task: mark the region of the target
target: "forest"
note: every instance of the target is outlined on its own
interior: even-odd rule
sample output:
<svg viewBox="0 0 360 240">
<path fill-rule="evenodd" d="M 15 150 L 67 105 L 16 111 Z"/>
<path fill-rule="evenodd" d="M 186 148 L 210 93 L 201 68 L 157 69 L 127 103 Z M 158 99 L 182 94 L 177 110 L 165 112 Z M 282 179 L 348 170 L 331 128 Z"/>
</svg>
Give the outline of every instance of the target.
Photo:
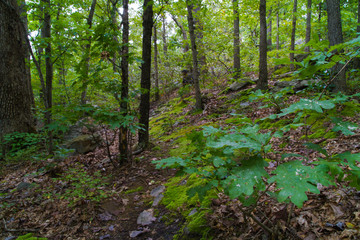
<svg viewBox="0 0 360 240">
<path fill-rule="evenodd" d="M 360 239 L 360 0 L 120 0 L 0 0 L 0 240 L 73 239 L 80 240 L 95 239 L 194 240 L 279 239 L 329 240 Z"/>
</svg>

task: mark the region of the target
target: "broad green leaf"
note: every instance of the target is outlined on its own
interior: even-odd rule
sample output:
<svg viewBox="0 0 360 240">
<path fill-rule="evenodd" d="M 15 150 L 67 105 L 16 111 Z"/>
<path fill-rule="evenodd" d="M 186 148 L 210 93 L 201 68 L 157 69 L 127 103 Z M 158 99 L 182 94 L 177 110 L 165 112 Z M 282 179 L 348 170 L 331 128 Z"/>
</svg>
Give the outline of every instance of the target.
<svg viewBox="0 0 360 240">
<path fill-rule="evenodd" d="M 316 178 L 312 177 L 314 171 L 311 167 L 303 165 L 301 161 L 292 161 L 280 165 L 272 173 L 277 175 L 270 178 L 268 183 L 276 183 L 277 188 L 281 189 L 277 195 L 278 201 L 283 202 L 289 198 L 297 207 L 302 207 L 304 201 L 308 200 L 306 192 L 320 193 L 316 186 Z"/>
<path fill-rule="evenodd" d="M 241 166 L 233 170 L 231 174 L 232 174 L 227 181 L 225 181 L 226 185 L 224 187 L 229 193 L 230 198 L 234 199 L 244 194 L 248 196 L 254 192 L 254 187 L 261 191 L 265 189 L 265 186 L 262 177 L 267 177 L 268 173 L 266 172 L 265 168 L 269 164 L 260 157 L 258 156 L 243 161 Z M 228 182 L 231 185 L 227 185 Z"/>
<path fill-rule="evenodd" d="M 308 147 L 308 148 L 319 152 L 327 156 L 328 156 L 328 155 L 325 149 L 321 148 L 318 144 L 310 143 L 310 142 L 308 143 L 304 143 L 304 145 Z"/>
<path fill-rule="evenodd" d="M 213 163 L 215 167 L 219 167 L 227 163 L 221 158 L 219 157 L 215 157 L 214 156 Z"/>
<path fill-rule="evenodd" d="M 152 163 L 156 164 L 156 168 L 158 169 L 160 168 L 164 168 L 168 167 L 171 168 L 179 166 L 186 166 L 186 161 L 183 159 L 179 157 L 172 157 L 168 158 L 159 160 L 153 160 Z"/>
<path fill-rule="evenodd" d="M 339 131 L 341 131 L 344 135 L 349 136 L 349 135 L 353 135 L 356 133 L 352 131 L 356 130 L 358 127 L 358 125 L 354 123 L 345 121 L 341 121 L 343 120 L 340 118 L 331 117 L 332 121 L 335 125 L 334 128 L 331 129 L 336 132 Z"/>
</svg>

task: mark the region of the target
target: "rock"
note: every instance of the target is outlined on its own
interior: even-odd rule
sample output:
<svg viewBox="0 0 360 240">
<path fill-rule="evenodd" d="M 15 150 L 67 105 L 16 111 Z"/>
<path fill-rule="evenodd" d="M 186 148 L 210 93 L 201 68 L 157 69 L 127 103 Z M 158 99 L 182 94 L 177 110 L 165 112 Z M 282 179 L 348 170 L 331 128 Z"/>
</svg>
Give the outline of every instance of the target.
<svg viewBox="0 0 360 240">
<path fill-rule="evenodd" d="M 64 138 L 63 136 L 64 141 L 68 141 L 77 137 L 83 134 L 83 130 L 82 132 L 83 126 L 80 121 L 75 124 L 69 127 L 69 128 L 64 135 Z"/>
<path fill-rule="evenodd" d="M 273 91 L 276 92 L 284 88 L 289 87 L 293 89 L 295 93 L 296 92 L 302 90 L 313 84 L 316 84 L 320 81 L 318 80 L 302 80 L 294 79 L 296 80 L 288 81 L 279 81 L 275 83 Z"/>
<path fill-rule="evenodd" d="M 191 216 L 198 212 L 199 211 L 195 208 L 193 209 L 192 209 L 190 213 L 189 212 L 188 216 Z"/>
<path fill-rule="evenodd" d="M 130 234 L 130 238 L 134 238 L 142 234 L 143 233 L 150 232 L 150 229 L 146 228 L 142 230 L 131 231 Z"/>
<path fill-rule="evenodd" d="M 156 197 L 160 194 L 164 192 L 165 188 L 165 186 L 161 185 L 157 187 L 151 191 L 150 195 L 154 197 Z"/>
<path fill-rule="evenodd" d="M 99 144 L 101 140 L 101 139 L 100 135 L 96 134 L 92 135 L 88 134 L 83 134 L 85 135 L 81 135 L 71 140 L 70 140 L 66 143 L 66 147 L 71 149 L 75 149 L 75 154 L 86 154 L 86 153 L 94 151 Z"/>
<path fill-rule="evenodd" d="M 153 214 L 153 209 L 147 209 L 149 210 L 145 210 L 141 213 L 140 214 L 137 219 L 137 224 L 145 226 L 145 225 L 149 225 L 154 221 L 157 219 L 153 216 L 154 212 Z"/>
<path fill-rule="evenodd" d="M 25 182 L 20 182 L 22 183 L 18 184 L 17 188 L 16 186 L 17 190 L 19 190 L 19 191 L 23 190 L 33 187 L 33 184 Z"/>
<path fill-rule="evenodd" d="M 228 92 L 232 91 L 236 91 L 240 90 L 253 83 L 254 81 L 250 79 L 241 79 L 239 80 L 238 80 L 231 84 L 228 90 Z"/>
<path fill-rule="evenodd" d="M 157 195 L 153 202 L 152 206 L 154 207 L 158 205 L 163 198 L 165 196 L 163 194 L 159 194 L 158 197 Z"/>
<path fill-rule="evenodd" d="M 13 240 L 18 238 L 14 236 L 10 236 L 4 239 L 5 240 Z"/>
</svg>

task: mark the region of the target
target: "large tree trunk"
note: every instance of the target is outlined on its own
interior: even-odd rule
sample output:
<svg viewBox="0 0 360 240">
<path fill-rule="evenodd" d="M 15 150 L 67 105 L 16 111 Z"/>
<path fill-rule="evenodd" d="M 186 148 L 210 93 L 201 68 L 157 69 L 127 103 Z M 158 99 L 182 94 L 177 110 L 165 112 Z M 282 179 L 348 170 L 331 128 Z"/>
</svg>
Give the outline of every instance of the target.
<svg viewBox="0 0 360 240">
<path fill-rule="evenodd" d="M 240 33 L 239 26 L 239 11 L 238 0 L 233 0 L 233 9 L 234 21 L 233 25 L 234 29 L 234 39 L 233 37 L 234 45 L 234 53 L 233 57 L 234 71 L 234 79 L 239 79 L 241 74 L 240 57 L 240 40 L 239 31 Z"/>
<path fill-rule="evenodd" d="M 139 130 L 139 146 L 142 148 L 147 148 L 149 141 L 149 122 L 150 100 L 151 76 L 151 42 L 153 23 L 153 1 L 149 0 L 144 0 L 144 4 L 143 7 L 144 11 L 143 16 L 143 31 L 142 54 L 142 59 L 143 61 L 141 69 L 141 87 L 140 112 L 140 116 L 139 123 L 141 124 L 142 130 Z"/>
<path fill-rule="evenodd" d="M 307 9 L 306 26 L 306 34 L 305 43 L 309 43 L 309 42 L 311 39 L 311 20 L 312 8 L 311 10 L 312 4 L 312 0 L 307 0 Z M 306 52 L 310 52 L 310 46 L 306 46 L 305 49 Z"/>
<path fill-rule="evenodd" d="M 257 89 L 266 90 L 268 87 L 268 82 L 267 61 L 267 37 L 266 16 L 266 0 L 260 0 L 260 6 L 259 10 L 260 14 L 260 33 L 259 60 L 259 79 L 257 83 Z"/>
<path fill-rule="evenodd" d="M 0 1 L 0 86 L 0 137 L 6 134 L 16 132 L 34 132 L 35 128 L 31 110 L 32 97 L 29 85 L 29 71 L 27 71 L 26 63 L 27 51 L 25 44 L 25 26 L 22 26 L 19 9 L 16 0 L 10 0 L 6 1 Z"/>
<path fill-rule="evenodd" d="M 328 38 L 331 47 L 337 44 L 343 43 L 342 25 L 341 21 L 340 4 L 340 0 L 327 0 L 327 8 L 328 18 L 327 22 L 328 24 Z M 338 74 L 334 81 L 334 92 L 346 92 L 347 88 L 346 83 L 346 73 L 345 69 L 341 70 L 344 64 L 337 63 L 332 69 L 334 75 Z"/>
<path fill-rule="evenodd" d="M 294 0 L 293 11 L 292 29 L 291 36 L 290 54 L 290 62 L 293 64 L 290 64 L 290 69 L 292 72 L 295 68 L 294 67 L 293 61 L 294 63 L 294 59 L 295 41 L 296 28 L 296 24 L 297 16 L 296 18 L 297 10 L 297 0 Z"/>
<path fill-rule="evenodd" d="M 186 0 L 187 7 L 188 13 L 188 18 L 189 32 L 190 36 L 192 53 L 193 67 L 193 73 L 192 71 L 193 76 L 195 91 L 195 97 L 196 101 L 195 106 L 196 109 L 201 109 L 203 108 L 202 104 L 202 100 L 199 81 L 199 74 L 198 57 L 198 53 L 196 41 L 195 28 L 195 24 L 193 16 L 193 5 L 190 0 Z"/>
<path fill-rule="evenodd" d="M 122 39 L 122 47 L 121 70 L 121 77 L 122 81 L 121 88 L 121 96 L 120 111 L 123 117 L 126 117 L 128 114 L 128 109 L 129 75 L 129 17 L 128 10 L 129 0 L 123 0 L 123 11 L 122 20 L 123 24 Z M 120 164 L 128 162 L 128 157 L 129 153 L 128 146 L 128 126 L 121 126 L 119 133 L 119 144 L 120 160 Z"/>
</svg>

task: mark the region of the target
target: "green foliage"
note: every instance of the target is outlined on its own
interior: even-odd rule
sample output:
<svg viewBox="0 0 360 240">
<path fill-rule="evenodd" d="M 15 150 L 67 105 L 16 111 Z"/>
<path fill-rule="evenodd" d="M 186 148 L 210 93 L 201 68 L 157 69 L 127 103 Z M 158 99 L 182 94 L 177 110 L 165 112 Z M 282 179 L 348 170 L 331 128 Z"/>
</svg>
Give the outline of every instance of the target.
<svg viewBox="0 0 360 240">
<path fill-rule="evenodd" d="M 47 238 L 35 237 L 34 238 L 33 233 L 29 233 L 24 235 L 23 235 L 16 238 L 16 240 L 47 240 Z"/>
<path fill-rule="evenodd" d="M 310 143 L 304 144 L 309 148 L 325 155 L 328 159 L 312 162 L 313 167 L 309 166 L 304 162 L 297 160 L 278 162 L 278 167 L 269 173 L 267 159 L 267 154 L 273 150 L 270 143 L 272 138 L 282 138 L 289 129 L 310 123 L 300 123 L 302 115 L 313 114 L 318 114 L 326 117 L 338 105 L 351 100 L 351 96 L 338 95 L 333 98 L 326 100 L 303 99 L 282 110 L 279 114 L 273 115 L 265 119 L 274 119 L 290 114 L 297 113 L 297 117 L 291 123 L 268 132 L 260 131 L 259 125 L 248 121 L 240 127 L 227 130 L 211 127 L 204 127 L 201 132 L 196 132 L 186 135 L 187 139 L 192 141 L 188 144 L 194 148 L 191 154 L 184 157 L 179 156 L 153 161 L 158 168 L 178 168 L 181 173 L 195 174 L 206 181 L 202 184 L 195 186 L 186 193 L 191 197 L 198 194 L 200 202 L 206 195 L 208 191 L 213 190 L 223 191 L 231 198 L 238 198 L 246 206 L 256 205 L 260 196 L 265 192 L 274 197 L 281 202 L 290 201 L 300 208 L 307 199 L 306 192 L 320 193 L 315 184 L 319 183 L 325 186 L 332 185 L 338 180 L 342 184 L 345 179 L 351 185 L 360 189 L 360 172 L 357 164 L 360 160 L 360 154 L 347 154 L 329 157 L 326 151 L 316 144 Z M 332 131 L 340 131 L 345 134 L 352 134 L 357 125 L 353 123 L 345 122 L 340 118 L 331 118 L 335 125 Z M 290 156 L 305 159 L 302 155 L 292 154 L 285 154 L 283 159 Z M 270 191 L 269 187 L 274 184 L 276 190 Z M 262 96 L 259 91 L 256 96 Z"/>
<path fill-rule="evenodd" d="M 130 189 L 124 192 L 124 194 L 128 194 L 141 191 L 143 190 L 143 187 L 141 186 L 135 189 Z"/>
<path fill-rule="evenodd" d="M 294 91 L 290 88 L 285 88 L 275 93 L 266 92 L 264 93 L 260 90 L 258 90 L 254 93 L 251 94 L 249 99 L 250 101 L 261 100 L 266 105 L 261 106 L 260 109 L 263 108 L 275 108 L 275 110 L 278 114 L 281 110 L 281 109 L 285 107 L 284 104 L 286 102 L 288 94 L 293 92 Z"/>
<path fill-rule="evenodd" d="M 45 137 L 41 134 L 33 133 L 25 133 L 15 132 L 13 133 L 4 135 L 3 138 L 0 148 L 6 149 L 5 150 L 6 154 L 7 155 L 2 157 L 19 158 L 27 158 L 29 157 L 36 152 L 39 148 L 43 147 L 45 141 Z"/>
<path fill-rule="evenodd" d="M 111 196 L 111 193 L 104 191 L 104 188 L 106 184 L 106 178 L 101 176 L 101 174 L 99 171 L 95 172 L 91 175 L 85 170 L 83 166 L 79 165 L 75 168 L 71 168 L 61 177 L 61 181 L 66 183 L 67 188 L 64 193 L 60 193 L 55 196 L 60 199 L 65 199 L 69 201 L 69 205 L 73 206 L 82 201 L 88 201 L 99 202 Z"/>
</svg>

